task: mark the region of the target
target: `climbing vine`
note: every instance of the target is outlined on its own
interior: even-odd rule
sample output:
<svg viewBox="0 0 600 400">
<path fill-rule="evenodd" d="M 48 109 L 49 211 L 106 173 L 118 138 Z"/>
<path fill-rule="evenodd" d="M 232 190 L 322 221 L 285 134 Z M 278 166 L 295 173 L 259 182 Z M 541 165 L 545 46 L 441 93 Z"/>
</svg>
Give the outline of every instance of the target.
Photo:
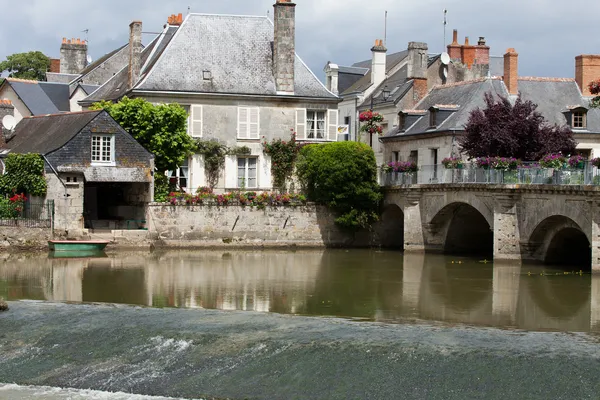
<svg viewBox="0 0 600 400">
<path fill-rule="evenodd" d="M 4 161 L 5 167 L 5 174 L 0 179 L 0 192 L 5 195 L 13 195 L 17 193 L 26 193 L 35 196 L 45 196 L 47 189 L 47 184 L 45 179 L 44 166 L 44 159 L 38 154 L 19 154 L 13 153 L 8 155 Z"/>
<path fill-rule="evenodd" d="M 296 134 L 293 130 L 289 141 L 286 141 L 279 138 L 274 140 L 269 143 L 265 140 L 263 140 L 263 153 L 271 157 L 271 171 L 273 179 L 273 187 L 282 193 L 287 190 L 287 184 L 293 175 L 296 161 L 301 147 L 296 140 Z"/>
<path fill-rule="evenodd" d="M 221 172 L 225 165 L 226 156 L 231 155 L 247 155 L 251 154 L 251 150 L 246 146 L 229 147 L 215 140 L 206 140 L 198 139 L 195 144 L 196 146 L 196 153 L 204 156 L 205 171 L 208 185 L 211 189 L 214 189 L 218 183 Z"/>
</svg>

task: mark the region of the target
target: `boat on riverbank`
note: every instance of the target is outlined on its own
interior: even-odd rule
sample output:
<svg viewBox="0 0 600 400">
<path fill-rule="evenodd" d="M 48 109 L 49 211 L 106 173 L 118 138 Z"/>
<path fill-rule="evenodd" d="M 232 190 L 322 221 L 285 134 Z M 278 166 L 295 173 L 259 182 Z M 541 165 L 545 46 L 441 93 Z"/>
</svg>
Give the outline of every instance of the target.
<svg viewBox="0 0 600 400">
<path fill-rule="evenodd" d="M 110 242 L 108 241 L 56 241 L 52 240 L 47 242 L 48 244 L 50 251 L 55 252 L 65 253 L 82 252 L 96 252 L 103 251 Z"/>
</svg>

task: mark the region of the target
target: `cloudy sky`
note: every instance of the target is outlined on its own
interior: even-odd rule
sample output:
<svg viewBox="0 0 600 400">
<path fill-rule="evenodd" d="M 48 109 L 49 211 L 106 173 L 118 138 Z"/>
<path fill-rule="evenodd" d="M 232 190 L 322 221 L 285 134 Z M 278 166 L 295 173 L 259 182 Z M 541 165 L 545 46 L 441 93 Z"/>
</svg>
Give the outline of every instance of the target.
<svg viewBox="0 0 600 400">
<path fill-rule="evenodd" d="M 579 54 L 600 54 L 600 39 L 598 17 L 600 13 L 600 0 L 403 0 L 297 0 L 297 51 L 318 76 L 322 76 L 322 69 L 328 60 L 345 66 L 370 57 L 370 50 L 376 38 L 384 38 L 384 13 L 388 11 L 387 47 L 391 52 L 405 49 L 409 41 L 423 41 L 428 43 L 431 52 L 442 52 L 444 42 L 443 9 L 448 9 L 447 36 L 450 41 L 454 27 L 458 29 L 460 41 L 469 35 L 471 43 L 476 42 L 479 36 L 485 37 L 493 55 L 502 55 L 508 47 L 514 47 L 520 55 L 520 75 L 570 77 L 574 76 L 574 57 Z M 158 32 L 170 14 L 182 12 L 185 16 L 189 6 L 192 12 L 201 13 L 272 15 L 273 0 L 110 0 L 83 2 L 79 0 L 0 0 L 0 10 L 10 10 L 10 18 L 4 18 L 0 27 L 0 60 L 12 53 L 39 50 L 51 57 L 58 57 L 61 37 L 86 37 L 82 30 L 89 29 L 90 55 L 95 59 L 128 41 L 128 25 L 133 20 L 143 20 L 145 32 Z M 151 39 L 151 35 L 145 35 L 145 43 Z"/>
</svg>

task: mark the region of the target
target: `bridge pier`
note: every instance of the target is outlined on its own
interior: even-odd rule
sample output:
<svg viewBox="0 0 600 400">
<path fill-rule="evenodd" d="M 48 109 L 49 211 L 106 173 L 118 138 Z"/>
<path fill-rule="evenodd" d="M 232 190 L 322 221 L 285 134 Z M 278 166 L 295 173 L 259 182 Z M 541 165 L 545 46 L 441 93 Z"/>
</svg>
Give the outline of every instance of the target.
<svg viewBox="0 0 600 400">
<path fill-rule="evenodd" d="M 404 252 L 425 252 L 425 237 L 424 226 L 421 214 L 421 198 L 420 194 L 408 194 L 405 199 L 406 200 L 403 208 L 404 218 Z"/>
<path fill-rule="evenodd" d="M 518 200 L 516 196 L 508 195 L 501 195 L 496 197 L 496 201 L 494 207 L 494 224 L 493 228 L 494 246 L 494 260 L 515 260 L 520 261 L 522 258 L 521 243 L 517 207 Z"/>
<path fill-rule="evenodd" d="M 591 248 L 592 266 L 592 273 L 600 273 L 600 201 L 589 201 L 592 212 L 591 219 L 592 226 L 591 229 L 591 238 L 590 242 Z"/>
</svg>

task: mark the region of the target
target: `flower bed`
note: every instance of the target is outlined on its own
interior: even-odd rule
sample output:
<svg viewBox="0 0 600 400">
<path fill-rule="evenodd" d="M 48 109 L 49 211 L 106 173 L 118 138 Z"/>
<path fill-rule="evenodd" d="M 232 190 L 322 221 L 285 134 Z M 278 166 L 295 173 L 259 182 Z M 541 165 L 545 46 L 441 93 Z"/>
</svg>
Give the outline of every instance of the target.
<svg viewBox="0 0 600 400">
<path fill-rule="evenodd" d="M 263 209 L 269 206 L 273 207 L 282 206 L 298 206 L 307 204 L 307 197 L 301 194 L 292 194 L 288 193 L 282 194 L 263 192 L 264 193 L 251 192 L 231 192 L 223 194 L 214 194 L 210 188 L 200 188 L 196 195 L 180 192 L 173 192 L 168 195 L 168 202 L 172 205 L 213 205 L 220 206 L 237 205 L 255 207 Z"/>
</svg>

